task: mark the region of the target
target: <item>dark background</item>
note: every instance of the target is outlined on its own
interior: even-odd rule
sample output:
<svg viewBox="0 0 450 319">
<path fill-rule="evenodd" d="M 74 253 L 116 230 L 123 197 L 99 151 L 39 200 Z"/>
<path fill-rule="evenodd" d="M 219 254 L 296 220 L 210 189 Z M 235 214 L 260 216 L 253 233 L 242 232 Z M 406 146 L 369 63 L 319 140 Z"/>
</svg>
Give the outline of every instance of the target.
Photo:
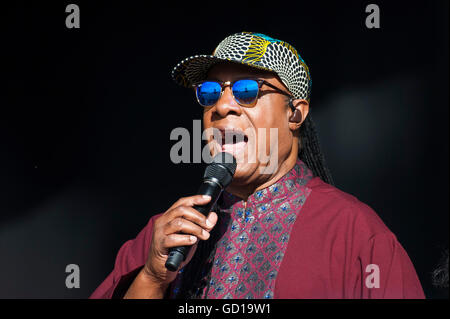
<svg viewBox="0 0 450 319">
<path fill-rule="evenodd" d="M 178 198 L 195 193 L 204 167 L 198 164 L 172 164 L 168 153 L 175 142 L 169 139 L 171 130 L 179 126 L 192 130 L 192 120 L 201 118 L 201 110 L 190 91 L 177 86 L 171 81 L 170 71 L 181 59 L 196 54 L 210 54 L 223 37 L 239 31 L 261 32 L 288 42 L 298 49 L 310 68 L 313 80 L 311 111 L 317 125 L 323 149 L 337 186 L 370 205 L 397 236 L 414 264 L 428 298 L 448 298 L 448 291 L 431 286 L 431 275 L 448 243 L 448 180 L 448 1 L 374 1 L 381 9 L 381 29 L 367 29 L 365 25 L 367 1 L 307 1 L 259 3 L 195 2 L 179 5 L 168 1 L 166 7 L 149 3 L 74 1 L 81 9 L 81 29 L 67 29 L 65 25 L 67 1 L 46 5 L 30 1 L 11 5 L 2 4 L 1 37 L 3 90 L 0 111 L 0 298 L 87 298 L 112 269 L 116 252 L 125 241 L 135 237 L 151 216 L 164 211 Z M 81 289 L 67 289 L 65 267 L 73 262 L 81 268 Z"/>
</svg>

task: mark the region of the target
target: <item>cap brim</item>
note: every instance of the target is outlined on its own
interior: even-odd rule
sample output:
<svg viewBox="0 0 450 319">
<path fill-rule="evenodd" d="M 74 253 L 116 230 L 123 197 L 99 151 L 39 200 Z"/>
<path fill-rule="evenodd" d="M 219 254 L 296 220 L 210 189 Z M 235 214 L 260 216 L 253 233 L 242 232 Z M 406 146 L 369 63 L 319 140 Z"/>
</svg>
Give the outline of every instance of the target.
<svg viewBox="0 0 450 319">
<path fill-rule="evenodd" d="M 208 72 L 212 66 L 221 62 L 229 62 L 236 63 L 268 71 L 274 71 L 259 65 L 244 62 L 240 60 L 234 60 L 225 58 L 221 58 L 211 55 L 196 55 L 185 59 L 178 64 L 172 71 L 172 77 L 175 82 L 180 85 L 186 87 L 192 87 L 193 84 L 197 83 L 206 79 Z"/>
</svg>

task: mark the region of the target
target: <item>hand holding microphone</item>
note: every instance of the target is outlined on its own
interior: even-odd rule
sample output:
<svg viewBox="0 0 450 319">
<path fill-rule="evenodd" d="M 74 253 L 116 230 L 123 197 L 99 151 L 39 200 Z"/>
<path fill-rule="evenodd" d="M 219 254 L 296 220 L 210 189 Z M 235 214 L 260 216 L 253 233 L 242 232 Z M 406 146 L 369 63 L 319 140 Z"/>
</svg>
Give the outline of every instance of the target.
<svg viewBox="0 0 450 319">
<path fill-rule="evenodd" d="M 236 160 L 230 153 L 222 152 L 215 156 L 211 164 L 208 165 L 205 171 L 202 183 L 199 189 L 198 194 L 211 196 L 211 200 L 203 205 L 197 205 L 193 207 L 195 209 L 206 216 L 211 210 L 211 209 L 216 202 L 222 192 L 232 181 L 237 165 Z M 173 272 L 177 270 L 188 255 L 190 248 L 189 246 L 182 246 L 171 248 L 168 258 L 165 265 L 168 270 Z"/>
<path fill-rule="evenodd" d="M 217 223 L 217 214 L 210 211 L 222 192 L 231 182 L 237 166 L 236 160 L 231 154 L 223 152 L 215 156 L 211 164 L 207 166 L 197 195 L 179 199 L 162 215 L 154 222 L 152 238 L 147 261 L 139 276 L 156 289 L 164 290 L 175 278 L 178 270 L 189 262 L 194 254 L 199 239 L 206 240 L 210 237 L 209 233 Z"/>
</svg>

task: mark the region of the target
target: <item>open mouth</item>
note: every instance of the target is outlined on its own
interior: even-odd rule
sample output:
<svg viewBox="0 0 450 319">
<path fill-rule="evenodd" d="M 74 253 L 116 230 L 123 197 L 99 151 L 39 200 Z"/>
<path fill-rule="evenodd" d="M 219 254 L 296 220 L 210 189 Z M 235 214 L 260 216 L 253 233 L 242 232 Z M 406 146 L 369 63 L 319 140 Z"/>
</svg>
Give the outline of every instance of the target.
<svg viewBox="0 0 450 319">
<path fill-rule="evenodd" d="M 224 129 L 218 129 L 220 133 L 214 136 L 215 141 L 220 145 L 222 152 L 227 152 L 235 154 L 244 150 L 248 142 L 248 138 L 246 134 L 242 131 L 238 129 L 230 128 Z"/>
</svg>

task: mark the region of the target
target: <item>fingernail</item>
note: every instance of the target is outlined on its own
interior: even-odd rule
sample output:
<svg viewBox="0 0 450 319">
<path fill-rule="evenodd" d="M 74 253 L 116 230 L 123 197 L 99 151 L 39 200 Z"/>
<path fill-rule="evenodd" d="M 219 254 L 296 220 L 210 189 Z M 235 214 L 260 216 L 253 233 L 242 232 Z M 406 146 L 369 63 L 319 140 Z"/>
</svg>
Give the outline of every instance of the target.
<svg viewBox="0 0 450 319">
<path fill-rule="evenodd" d="M 208 216 L 206 220 L 206 224 L 210 227 L 214 227 L 212 226 L 216 225 L 217 221 L 217 217 L 216 213 L 212 212 L 208 215 Z"/>
<path fill-rule="evenodd" d="M 211 196 L 207 195 L 202 195 L 203 199 L 211 199 Z"/>
<path fill-rule="evenodd" d="M 192 242 L 196 242 L 197 238 L 196 236 L 190 236 L 190 241 Z"/>
<path fill-rule="evenodd" d="M 208 239 L 210 235 L 207 231 L 203 230 L 202 231 L 203 236 L 207 237 Z"/>
</svg>

